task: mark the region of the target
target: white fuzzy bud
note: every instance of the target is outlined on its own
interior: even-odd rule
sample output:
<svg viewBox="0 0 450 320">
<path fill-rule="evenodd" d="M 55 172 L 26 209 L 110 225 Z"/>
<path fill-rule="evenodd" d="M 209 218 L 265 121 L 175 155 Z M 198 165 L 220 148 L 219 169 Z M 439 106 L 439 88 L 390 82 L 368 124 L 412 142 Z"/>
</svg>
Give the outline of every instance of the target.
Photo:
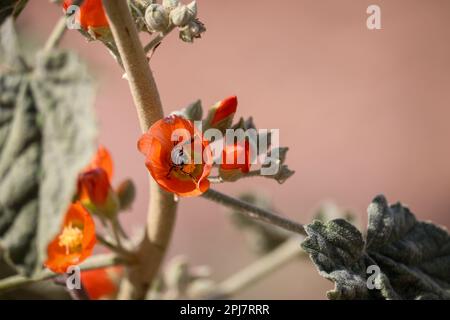
<svg viewBox="0 0 450 320">
<path fill-rule="evenodd" d="M 169 17 L 167 13 L 164 9 L 162 5 L 158 4 L 152 4 L 147 7 L 145 15 L 145 19 L 147 24 L 151 30 L 156 31 L 162 32 L 166 30 L 167 30 L 170 20 L 169 22 Z"/>
<path fill-rule="evenodd" d="M 177 8 L 180 4 L 180 0 L 163 0 L 162 3 L 162 4 L 164 8 L 167 12 L 171 12 L 173 9 Z"/>
<path fill-rule="evenodd" d="M 175 26 L 182 27 L 188 24 L 194 19 L 196 18 L 197 12 L 197 6 L 195 0 L 188 5 L 181 5 L 177 7 L 170 12 L 170 18 L 172 22 Z"/>
</svg>

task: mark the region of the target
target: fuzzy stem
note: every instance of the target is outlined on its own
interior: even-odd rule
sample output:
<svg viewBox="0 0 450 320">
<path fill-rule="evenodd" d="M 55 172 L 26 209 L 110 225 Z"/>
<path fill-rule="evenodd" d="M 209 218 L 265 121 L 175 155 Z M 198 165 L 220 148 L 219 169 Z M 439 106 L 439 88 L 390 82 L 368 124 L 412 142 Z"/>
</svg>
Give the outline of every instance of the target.
<svg viewBox="0 0 450 320">
<path fill-rule="evenodd" d="M 66 18 L 67 17 L 63 16 L 58 21 L 44 46 L 44 51 L 48 52 L 57 47 L 62 39 L 67 29 L 66 22 Z"/>
<path fill-rule="evenodd" d="M 142 131 L 146 132 L 152 124 L 163 117 L 162 106 L 157 88 L 131 15 L 126 0 L 103 0 L 104 7 L 114 39 L 120 54 L 130 87 Z M 129 268 L 127 275 L 122 284 L 118 295 L 119 299 L 144 299 L 148 289 L 157 273 L 169 244 L 176 217 L 176 203 L 173 195 L 164 191 L 150 177 L 150 199 L 145 234 L 136 253 L 139 263 L 134 267 Z"/>
<path fill-rule="evenodd" d="M 168 30 L 167 29 L 165 33 L 160 33 L 156 36 L 146 45 L 145 44 L 144 51 L 147 53 L 151 50 L 155 48 L 175 27 L 174 25 L 170 26 Z"/>
<path fill-rule="evenodd" d="M 35 276 L 31 278 L 20 275 L 16 275 L 0 280 L 0 292 L 17 288 L 26 285 L 37 282 L 51 279 L 60 276 L 60 274 L 54 273 L 48 269 L 44 269 Z M 87 270 L 97 269 L 121 264 L 128 262 L 114 254 L 102 254 L 93 256 L 80 265 L 80 270 L 84 271 Z"/>
<path fill-rule="evenodd" d="M 104 237 L 100 234 L 96 234 L 96 236 L 98 243 L 104 246 L 119 256 L 122 256 L 130 260 L 135 260 L 136 258 L 133 253 L 120 246 L 120 248 L 117 243 L 114 243 L 110 241 L 110 240 Z"/>
<path fill-rule="evenodd" d="M 206 292 L 193 292 L 194 298 L 221 299 L 228 299 L 235 296 L 237 293 L 259 281 L 289 262 L 304 255 L 306 253 L 300 248 L 301 237 L 292 237 L 273 250 L 236 273 Z"/>
<path fill-rule="evenodd" d="M 265 209 L 259 208 L 251 204 L 246 202 L 229 196 L 214 190 L 210 189 L 201 196 L 221 204 L 228 207 L 241 211 L 246 214 L 251 218 L 259 220 L 269 224 L 274 225 L 289 231 L 302 235 L 306 235 L 306 233 L 303 225 L 282 217 L 270 211 Z"/>
</svg>

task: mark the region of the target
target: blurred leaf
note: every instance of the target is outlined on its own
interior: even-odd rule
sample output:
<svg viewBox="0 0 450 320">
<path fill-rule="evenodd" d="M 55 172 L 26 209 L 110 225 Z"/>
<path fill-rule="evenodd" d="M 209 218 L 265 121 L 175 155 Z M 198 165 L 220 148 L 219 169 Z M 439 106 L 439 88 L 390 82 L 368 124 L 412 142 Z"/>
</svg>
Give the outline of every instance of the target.
<svg viewBox="0 0 450 320">
<path fill-rule="evenodd" d="M 5 251 L 5 259 L 28 275 L 40 269 L 46 258 L 46 249 L 49 242 L 58 232 L 65 212 L 74 194 L 78 172 L 87 164 L 94 151 L 95 125 L 92 111 L 93 95 L 92 86 L 85 69 L 74 55 L 64 52 L 54 52 L 47 54 L 38 54 L 36 68 L 29 73 L 8 72 L 0 74 L 0 245 Z"/>
<path fill-rule="evenodd" d="M 17 17 L 21 12 L 24 8 L 28 2 L 28 0 L 2 0 L 0 4 L 0 25 L 10 16 Z"/>
<path fill-rule="evenodd" d="M 254 122 L 253 117 L 250 117 L 244 120 L 244 118 L 242 117 L 240 117 L 237 123 L 234 124 L 231 128 L 235 130 L 238 129 L 248 130 L 249 129 L 256 129 L 256 126 Z"/>
<path fill-rule="evenodd" d="M 343 219 L 351 223 L 358 228 L 360 222 L 357 216 L 351 211 L 340 207 L 335 203 L 327 201 L 323 201 L 320 205 L 315 212 L 314 217 L 315 220 L 319 220 L 323 222 L 326 222 L 330 220 L 337 219 Z"/>
<path fill-rule="evenodd" d="M 0 67 L 0 71 L 1 73 L 3 68 L 9 68 L 7 69 L 18 71 L 26 69 L 25 63 L 20 53 L 20 48 L 19 43 L 18 36 L 14 27 L 14 21 L 12 17 L 7 19 L 0 27 L 0 60 L 2 65 Z"/>
<path fill-rule="evenodd" d="M 277 173 L 273 175 L 264 175 L 264 177 L 269 178 L 276 180 L 279 184 L 283 184 L 286 180 L 295 174 L 295 171 L 288 169 L 290 168 L 286 165 L 281 165 Z"/>
<path fill-rule="evenodd" d="M 428 222 L 419 222 L 410 211 L 399 203 L 389 206 L 384 196 L 377 196 L 368 207 L 369 221 L 367 236 L 365 242 L 360 231 L 343 219 L 333 220 L 325 224 L 317 220 L 306 227 L 308 236 L 301 245 L 309 254 L 322 276 L 335 282 L 335 289 L 326 293 L 330 299 L 450 299 L 450 236 L 446 230 Z M 374 274 L 374 280 L 375 288 L 369 290 L 368 279 L 372 275 L 367 268 L 372 265 L 379 266 L 380 274 Z"/>
<path fill-rule="evenodd" d="M 290 235 L 289 232 L 285 232 L 285 231 L 268 224 L 260 222 L 245 215 L 239 210 L 235 210 L 231 216 L 232 223 L 241 230 L 242 230 L 250 248 L 254 252 L 258 254 L 264 254 L 274 249 L 287 240 Z M 273 211 L 274 209 L 267 199 L 259 195 L 252 193 L 247 193 L 239 196 L 239 199 L 254 205 L 258 207 Z"/>
</svg>

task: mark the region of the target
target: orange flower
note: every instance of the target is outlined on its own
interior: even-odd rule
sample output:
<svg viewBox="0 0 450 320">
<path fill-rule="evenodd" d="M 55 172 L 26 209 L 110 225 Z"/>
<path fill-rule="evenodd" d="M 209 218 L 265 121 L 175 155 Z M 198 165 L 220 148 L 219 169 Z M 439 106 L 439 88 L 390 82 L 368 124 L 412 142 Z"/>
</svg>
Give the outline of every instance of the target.
<svg viewBox="0 0 450 320">
<path fill-rule="evenodd" d="M 102 29 L 108 28 L 108 23 L 101 0 L 84 0 L 76 17 L 78 22 L 83 29 L 87 31 L 92 30 L 96 33 Z M 73 4 L 74 0 L 65 0 L 63 3 L 63 7 L 65 11 Z M 97 35 L 101 35 L 100 31 Z"/>
<path fill-rule="evenodd" d="M 103 215 L 116 214 L 118 207 L 118 202 L 117 197 L 111 187 L 111 183 L 113 172 L 113 164 L 111 156 L 107 149 L 100 145 L 96 154 L 88 166 L 79 174 L 78 181 L 78 196 L 79 200 L 89 211 Z"/>
<path fill-rule="evenodd" d="M 61 231 L 50 243 L 47 248 L 47 260 L 44 265 L 56 273 L 65 273 L 68 267 L 72 265 L 76 265 L 80 263 L 90 256 L 96 242 L 95 229 L 95 225 L 93 219 L 83 206 L 79 203 L 75 203 L 70 205 L 64 219 Z"/>
<path fill-rule="evenodd" d="M 110 267 L 104 268 L 85 271 L 81 271 L 81 280 L 82 284 L 88 295 L 91 300 L 108 299 L 112 299 L 116 294 L 118 290 L 118 286 L 120 278 L 123 272 L 123 268 L 117 266 L 115 267 Z"/>
<path fill-rule="evenodd" d="M 213 113 L 214 111 L 214 115 L 211 121 L 211 125 L 215 125 L 221 121 L 227 118 L 233 119 L 232 118 L 235 113 L 237 109 L 237 98 L 236 96 L 232 96 L 216 103 L 212 108 Z"/>
<path fill-rule="evenodd" d="M 241 143 L 236 143 L 233 145 L 228 145 L 224 147 L 222 161 L 221 167 L 220 165 L 221 170 L 239 170 L 243 173 L 249 173 L 251 165 L 250 156 L 250 145 L 248 141 L 245 141 L 244 145 Z"/>
<path fill-rule="evenodd" d="M 146 157 L 146 165 L 152 176 L 159 185 L 164 189 L 182 196 L 194 196 L 199 195 L 206 191 L 209 187 L 209 181 L 207 178 L 210 173 L 212 165 L 212 156 L 207 141 L 204 141 L 198 129 L 194 127 L 192 122 L 176 115 L 172 115 L 158 121 L 149 128 L 148 132 L 142 135 L 138 142 L 138 148 Z M 177 141 L 172 141 L 172 135 L 179 130 L 182 130 L 187 136 L 180 136 Z M 194 160 L 196 152 L 198 157 L 202 157 L 200 163 L 196 164 Z M 200 150 L 196 150 L 195 145 L 199 144 L 202 155 L 198 154 Z"/>
</svg>

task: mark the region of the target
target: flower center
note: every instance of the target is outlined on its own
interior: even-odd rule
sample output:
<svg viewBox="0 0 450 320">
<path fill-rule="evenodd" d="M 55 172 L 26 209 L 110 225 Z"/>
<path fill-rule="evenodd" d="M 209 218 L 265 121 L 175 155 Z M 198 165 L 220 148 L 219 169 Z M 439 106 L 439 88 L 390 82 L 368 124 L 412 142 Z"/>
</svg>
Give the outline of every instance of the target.
<svg viewBox="0 0 450 320">
<path fill-rule="evenodd" d="M 64 227 L 63 231 L 59 237 L 59 243 L 58 243 L 61 247 L 65 247 L 66 254 L 69 254 L 74 252 L 75 251 L 79 251 L 81 247 L 83 238 L 83 232 L 81 228 L 72 226 L 72 223 L 69 223 L 69 225 Z"/>
<path fill-rule="evenodd" d="M 190 174 L 194 172 L 196 168 L 196 165 L 194 164 L 187 164 L 185 165 L 184 165 L 182 170 L 184 171 L 182 172 L 188 173 Z"/>
</svg>

